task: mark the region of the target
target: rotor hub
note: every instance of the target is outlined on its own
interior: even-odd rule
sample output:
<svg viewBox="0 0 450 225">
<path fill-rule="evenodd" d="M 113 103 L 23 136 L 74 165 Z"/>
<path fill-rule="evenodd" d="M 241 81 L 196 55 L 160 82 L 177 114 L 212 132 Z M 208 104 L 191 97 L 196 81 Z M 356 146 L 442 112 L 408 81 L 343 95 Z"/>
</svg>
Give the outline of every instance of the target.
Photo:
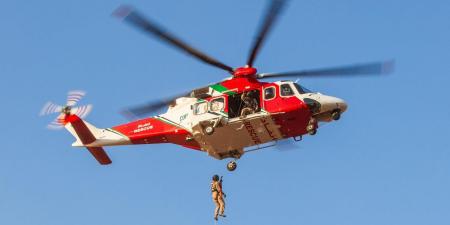
<svg viewBox="0 0 450 225">
<path fill-rule="evenodd" d="M 257 73 L 257 69 L 252 67 L 241 67 L 234 70 L 233 75 L 235 78 L 246 77 L 254 77 L 256 74 Z"/>
<path fill-rule="evenodd" d="M 71 107 L 69 106 L 64 106 L 62 110 L 62 113 L 68 115 L 71 113 Z"/>
</svg>

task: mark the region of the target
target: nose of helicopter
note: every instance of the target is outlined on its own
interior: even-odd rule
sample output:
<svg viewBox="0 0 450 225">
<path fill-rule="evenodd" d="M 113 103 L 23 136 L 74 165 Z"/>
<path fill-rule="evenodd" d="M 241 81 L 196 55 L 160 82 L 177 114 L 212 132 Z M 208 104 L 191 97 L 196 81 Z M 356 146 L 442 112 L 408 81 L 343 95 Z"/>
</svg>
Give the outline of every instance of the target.
<svg viewBox="0 0 450 225">
<path fill-rule="evenodd" d="M 341 116 L 341 114 L 345 112 L 347 110 L 348 106 L 346 102 L 342 99 L 336 97 L 330 96 L 324 96 L 320 98 L 323 100 L 322 103 L 321 113 L 323 113 L 324 118 L 326 121 L 333 120 L 339 120 Z"/>
<path fill-rule="evenodd" d="M 304 100 L 311 108 L 314 112 L 316 116 L 315 117 L 320 121 L 324 121 L 328 122 L 332 120 L 339 120 L 341 114 L 345 112 L 348 108 L 347 103 L 342 99 L 336 97 L 324 95 L 319 93 L 317 94 L 311 94 L 306 98 Z"/>
<path fill-rule="evenodd" d="M 335 102 L 341 113 L 345 112 L 347 109 L 348 107 L 347 103 L 342 99 L 333 97 L 335 98 Z"/>
<path fill-rule="evenodd" d="M 332 120 L 339 120 L 341 114 L 347 111 L 349 105 L 342 99 L 332 96 L 325 95 L 320 93 L 307 93 L 302 96 L 302 99 L 306 104 L 309 108 L 313 114 L 314 118 L 320 121 L 329 122 Z"/>
<path fill-rule="evenodd" d="M 347 109 L 348 107 L 347 103 L 342 99 L 335 97 L 331 96 L 327 96 L 325 101 L 324 102 L 323 108 L 324 112 L 327 111 L 332 113 L 335 112 L 339 112 L 339 114 L 340 114 L 344 113 Z"/>
<path fill-rule="evenodd" d="M 320 94 L 317 99 L 320 103 L 321 104 L 320 113 L 330 112 L 335 111 L 344 112 L 347 110 L 348 106 L 346 102 L 342 99 L 336 97 L 324 95 Z"/>
</svg>

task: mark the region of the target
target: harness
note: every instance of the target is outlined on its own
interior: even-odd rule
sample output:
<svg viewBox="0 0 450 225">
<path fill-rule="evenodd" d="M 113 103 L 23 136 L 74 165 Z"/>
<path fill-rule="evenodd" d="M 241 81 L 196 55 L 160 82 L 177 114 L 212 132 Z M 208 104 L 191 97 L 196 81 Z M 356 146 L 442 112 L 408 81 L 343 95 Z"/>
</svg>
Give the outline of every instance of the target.
<svg viewBox="0 0 450 225">
<path fill-rule="evenodd" d="M 217 183 L 216 182 L 212 182 L 211 185 L 211 192 L 219 192 L 217 188 Z"/>
</svg>

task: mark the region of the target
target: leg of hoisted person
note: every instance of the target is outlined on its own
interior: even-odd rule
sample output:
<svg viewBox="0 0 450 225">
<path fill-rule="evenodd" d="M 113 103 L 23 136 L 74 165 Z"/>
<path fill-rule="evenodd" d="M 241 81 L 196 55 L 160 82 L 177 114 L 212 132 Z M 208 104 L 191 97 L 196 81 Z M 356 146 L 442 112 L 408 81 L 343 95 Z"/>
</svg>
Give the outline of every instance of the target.
<svg viewBox="0 0 450 225">
<path fill-rule="evenodd" d="M 220 214 L 219 215 L 223 217 L 226 217 L 225 213 L 224 215 L 225 207 L 225 203 L 224 199 L 222 195 L 219 195 L 218 199 L 219 207 L 220 205 L 219 210 Z"/>
<path fill-rule="evenodd" d="M 221 207 L 221 205 L 219 201 L 219 196 L 217 191 L 213 192 L 212 193 L 212 198 L 215 205 L 214 215 L 214 219 L 217 220 L 218 220 L 219 211 Z"/>
</svg>

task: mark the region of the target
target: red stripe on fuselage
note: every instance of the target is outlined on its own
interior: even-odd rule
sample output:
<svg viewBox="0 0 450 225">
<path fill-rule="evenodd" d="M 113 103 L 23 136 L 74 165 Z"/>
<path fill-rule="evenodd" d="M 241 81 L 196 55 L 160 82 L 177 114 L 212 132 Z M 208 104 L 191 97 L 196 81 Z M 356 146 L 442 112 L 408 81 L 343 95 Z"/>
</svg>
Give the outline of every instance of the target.
<svg viewBox="0 0 450 225">
<path fill-rule="evenodd" d="M 133 144 L 143 144 L 166 143 L 172 143 L 184 146 L 190 148 L 199 150 L 200 148 L 199 144 L 194 140 L 187 141 L 191 135 L 188 131 L 180 127 L 162 121 L 162 120 L 154 118 L 148 118 L 113 127 L 113 129 L 119 132 L 128 137 Z"/>
</svg>

